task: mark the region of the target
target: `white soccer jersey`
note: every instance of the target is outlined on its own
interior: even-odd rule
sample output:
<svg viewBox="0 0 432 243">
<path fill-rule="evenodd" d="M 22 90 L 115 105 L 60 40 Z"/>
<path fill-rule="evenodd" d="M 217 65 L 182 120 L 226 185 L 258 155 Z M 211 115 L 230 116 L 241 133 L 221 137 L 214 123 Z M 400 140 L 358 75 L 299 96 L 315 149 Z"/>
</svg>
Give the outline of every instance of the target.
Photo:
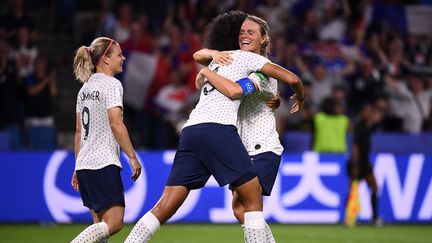
<svg viewBox="0 0 432 243">
<path fill-rule="evenodd" d="M 206 123 L 215 123 L 227 125 L 232 125 L 236 126 L 237 120 L 238 109 L 240 105 L 240 100 L 233 100 L 227 97 L 214 88 L 210 83 L 206 82 L 201 90 L 200 99 L 197 105 L 191 113 L 188 120 L 184 126 L 185 127 L 197 124 Z M 266 63 L 270 62 L 268 58 L 249 52 L 237 50 L 232 53 L 233 62 L 230 65 L 222 66 L 213 61 L 209 64 L 209 68 L 225 78 L 235 81 L 247 76 L 252 72 L 261 70 L 261 69 Z"/>
<path fill-rule="evenodd" d="M 272 152 L 276 154 L 281 155 L 283 151 L 283 147 L 280 142 L 279 135 L 276 130 L 276 121 L 274 111 L 266 105 L 266 100 L 277 94 L 278 87 L 277 84 L 277 80 L 270 78 L 268 79 L 264 77 L 262 78 L 253 73 L 248 77 L 255 81 L 260 88 L 260 92 L 256 92 L 243 98 L 243 100 L 239 108 L 237 125 L 239 134 L 244 145 L 250 155 L 254 155 L 266 152 Z"/>
<path fill-rule="evenodd" d="M 113 77 L 100 73 L 95 73 L 90 77 L 88 81 L 84 83 L 77 96 L 76 112 L 81 114 L 81 136 L 80 149 L 76 161 L 75 170 L 88 169 L 100 169 L 112 164 L 121 167 L 119 156 L 120 148 L 112 132 L 109 122 L 107 110 L 113 107 L 123 107 L 123 87 L 119 80 Z"/>
</svg>

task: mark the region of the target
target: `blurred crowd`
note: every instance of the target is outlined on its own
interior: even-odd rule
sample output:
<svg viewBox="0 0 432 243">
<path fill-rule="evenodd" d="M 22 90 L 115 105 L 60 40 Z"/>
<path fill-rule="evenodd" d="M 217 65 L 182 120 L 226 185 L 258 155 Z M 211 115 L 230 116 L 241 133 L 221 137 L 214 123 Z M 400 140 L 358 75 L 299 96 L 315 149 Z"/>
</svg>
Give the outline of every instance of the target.
<svg viewBox="0 0 432 243">
<path fill-rule="evenodd" d="M 89 46 L 91 40 L 98 36 L 108 36 L 118 40 L 127 59 L 123 72 L 119 78 L 123 83 L 125 91 L 125 120 L 137 148 L 156 149 L 175 148 L 181 128 L 200 96 L 194 86 L 195 76 L 201 67 L 193 61 L 192 54 L 205 46 L 206 26 L 216 15 L 232 10 L 239 10 L 262 17 L 269 23 L 272 47 L 271 60 L 300 76 L 305 86 L 306 100 L 304 110 L 293 115 L 289 113 L 290 97 L 293 93 L 288 87 L 280 83 L 281 106 L 276 111 L 280 136 L 290 130 L 314 132 L 314 117 L 321 113 L 346 117 L 350 124 L 356 122 L 364 105 L 372 106 L 378 117 L 375 129 L 385 132 L 419 133 L 432 130 L 432 30 L 428 28 L 408 29 L 401 21 L 400 14 L 405 13 L 407 8 L 419 6 L 432 16 L 430 1 L 366 0 L 193 0 L 125 1 L 103 0 L 91 2 L 86 1 L 48 0 L 40 2 L 47 8 L 49 30 L 53 33 L 71 34 L 75 49 L 81 45 Z M 47 62 L 51 59 L 38 51 L 37 41 L 38 33 L 23 0 L 9 0 L 0 19 L 0 130 L 15 126 L 24 131 L 29 127 L 44 126 L 56 128 L 53 105 L 56 101 L 58 92 L 56 71 Z M 418 25 L 431 25 L 419 18 Z"/>
</svg>

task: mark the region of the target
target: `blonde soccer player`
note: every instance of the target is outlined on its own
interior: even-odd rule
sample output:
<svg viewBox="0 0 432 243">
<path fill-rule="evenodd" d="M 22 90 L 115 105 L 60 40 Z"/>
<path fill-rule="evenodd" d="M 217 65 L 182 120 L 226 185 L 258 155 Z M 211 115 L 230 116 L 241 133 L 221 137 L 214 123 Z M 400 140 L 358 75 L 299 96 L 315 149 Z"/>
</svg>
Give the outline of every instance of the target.
<svg viewBox="0 0 432 243">
<path fill-rule="evenodd" d="M 77 49 L 74 61 L 74 74 L 83 84 L 77 96 L 76 111 L 75 156 L 76 160 L 75 169 L 73 173 L 71 183 L 74 189 L 80 193 L 84 206 L 89 207 L 94 223 L 86 228 L 72 240 L 73 243 L 92 242 L 103 242 L 122 228 L 123 224 L 125 202 L 124 197 L 124 190 L 120 174 L 122 168 L 119 157 L 120 147 L 125 152 L 129 159 L 130 164 L 133 170 L 131 178 L 135 181 L 141 174 L 141 165 L 138 161 L 122 118 L 123 106 L 123 88 L 121 82 L 113 76 L 122 72 L 125 58 L 117 41 L 104 37 L 99 37 L 93 41 L 89 47 L 82 46 Z"/>
</svg>

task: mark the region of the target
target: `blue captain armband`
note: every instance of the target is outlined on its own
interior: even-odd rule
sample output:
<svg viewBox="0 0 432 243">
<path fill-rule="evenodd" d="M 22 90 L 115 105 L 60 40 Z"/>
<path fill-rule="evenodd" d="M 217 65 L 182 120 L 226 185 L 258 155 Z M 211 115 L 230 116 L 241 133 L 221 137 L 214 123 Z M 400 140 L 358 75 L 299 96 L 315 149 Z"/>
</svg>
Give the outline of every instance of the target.
<svg viewBox="0 0 432 243">
<path fill-rule="evenodd" d="M 255 86 L 253 82 L 248 78 L 243 78 L 235 82 L 238 83 L 240 85 L 243 91 L 243 96 L 245 96 L 251 94 L 255 92 Z"/>
</svg>

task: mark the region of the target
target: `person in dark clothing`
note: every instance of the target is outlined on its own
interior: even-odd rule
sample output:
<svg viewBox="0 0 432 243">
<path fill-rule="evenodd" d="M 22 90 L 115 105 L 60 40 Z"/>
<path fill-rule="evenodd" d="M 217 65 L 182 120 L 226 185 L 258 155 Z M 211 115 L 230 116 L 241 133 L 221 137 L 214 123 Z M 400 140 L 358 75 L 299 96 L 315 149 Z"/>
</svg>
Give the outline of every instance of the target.
<svg viewBox="0 0 432 243">
<path fill-rule="evenodd" d="M 55 71 L 49 71 L 47 60 L 44 56 L 38 56 L 35 60 L 35 70 L 25 80 L 26 91 L 25 114 L 25 122 L 27 127 L 36 126 L 43 126 L 54 127 L 54 106 L 53 108 L 54 99 L 58 94 L 56 75 Z"/>
<path fill-rule="evenodd" d="M 372 166 L 369 159 L 369 155 L 371 146 L 371 139 L 373 128 L 381 121 L 381 113 L 370 104 L 365 104 L 361 109 L 360 117 L 359 121 L 355 123 L 353 135 L 353 142 L 351 152 L 351 156 L 348 162 L 348 166 L 347 167 L 350 180 L 350 184 L 356 180 L 366 180 L 368 186 L 372 191 L 371 195 L 372 215 L 372 223 L 377 226 L 381 225 L 381 220 L 378 215 L 378 199 L 377 192 L 378 190 L 375 175 L 374 177 Z"/>
</svg>

